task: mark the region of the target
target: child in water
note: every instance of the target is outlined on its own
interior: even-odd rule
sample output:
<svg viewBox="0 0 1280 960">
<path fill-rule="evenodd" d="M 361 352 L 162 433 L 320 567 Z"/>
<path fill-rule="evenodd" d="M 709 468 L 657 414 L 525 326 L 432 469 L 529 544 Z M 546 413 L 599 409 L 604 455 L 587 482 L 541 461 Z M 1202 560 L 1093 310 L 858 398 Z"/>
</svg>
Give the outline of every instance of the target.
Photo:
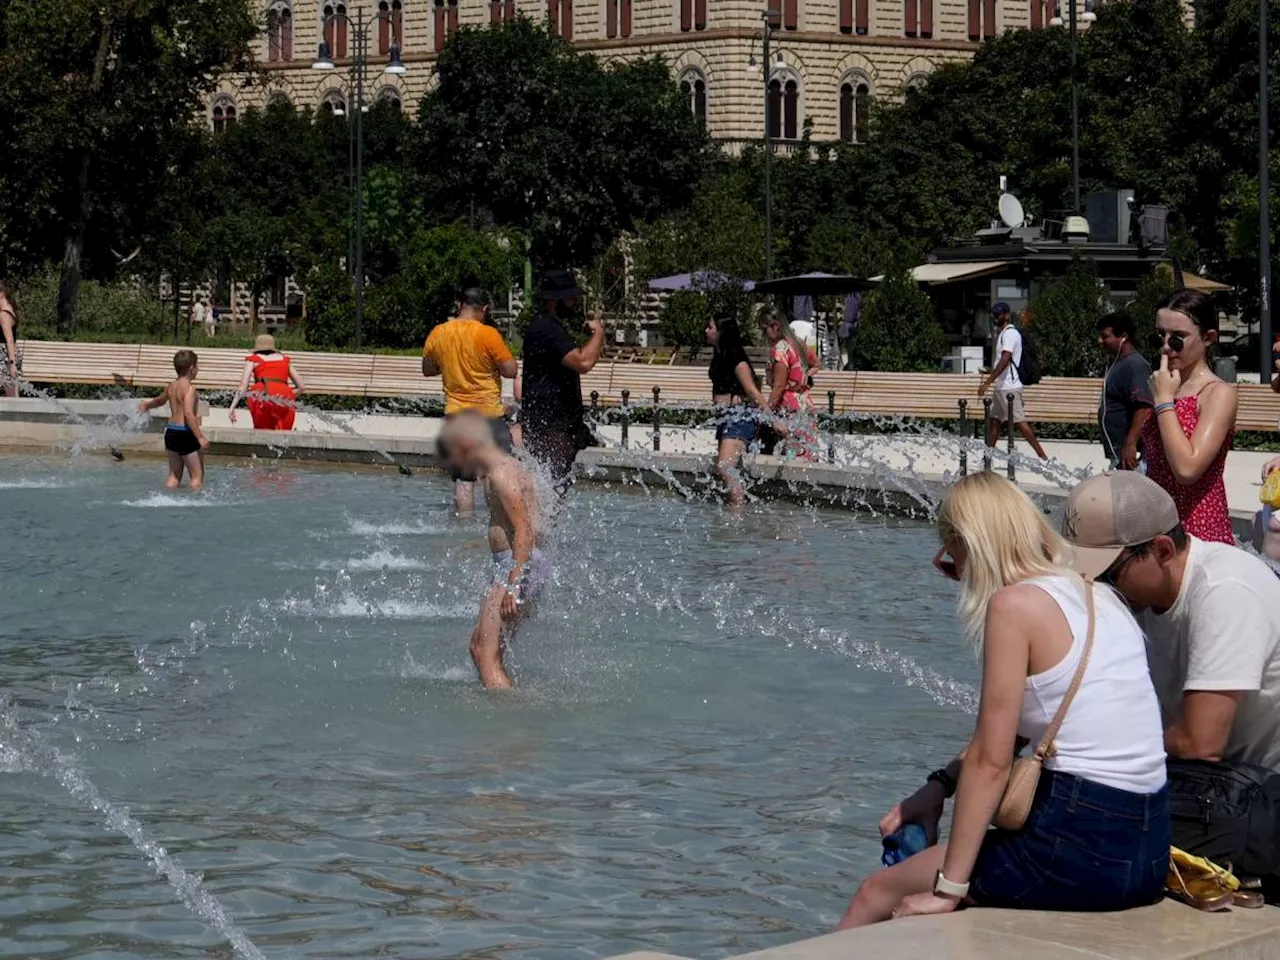
<svg viewBox="0 0 1280 960">
<path fill-rule="evenodd" d="M 542 526 L 539 511 L 539 500 L 533 477 L 518 460 L 502 451 L 495 443 L 489 423 L 478 412 L 461 411 L 445 422 L 440 439 L 441 449 L 452 466 L 465 476 L 483 477 L 490 514 L 488 537 L 495 566 L 494 578 L 482 599 L 479 616 L 470 641 L 470 652 L 484 687 L 492 689 L 513 686 L 503 662 L 506 647 L 551 576 L 550 563 L 540 548 Z"/>
<path fill-rule="evenodd" d="M 170 421 L 164 433 L 164 445 L 168 456 L 169 472 L 164 484 L 166 489 L 178 489 L 185 468 L 189 475 L 189 488 L 194 491 L 201 488 L 204 477 L 204 464 L 203 453 L 210 445 L 201 428 L 198 412 L 199 398 L 193 382 L 198 374 L 197 356 L 193 351 L 184 349 L 176 352 L 173 360 L 177 378 L 169 384 L 160 396 L 139 402 L 139 412 L 147 412 L 168 403 L 170 408 Z"/>
</svg>

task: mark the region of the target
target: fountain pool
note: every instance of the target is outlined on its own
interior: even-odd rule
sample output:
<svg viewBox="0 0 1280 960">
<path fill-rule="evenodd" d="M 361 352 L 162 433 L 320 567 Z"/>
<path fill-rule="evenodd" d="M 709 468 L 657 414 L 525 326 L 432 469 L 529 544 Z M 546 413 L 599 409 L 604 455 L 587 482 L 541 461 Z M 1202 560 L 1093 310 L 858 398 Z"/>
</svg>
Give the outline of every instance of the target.
<svg viewBox="0 0 1280 960">
<path fill-rule="evenodd" d="M 0 456 L 1 686 L 8 699 L 0 732 L 0 799 L 5 855 L 0 862 L 0 955 L 90 958 L 230 956 L 226 930 L 197 917 L 142 853 L 48 768 L 49 750 L 131 816 L 208 890 L 250 947 L 270 957 L 602 957 L 644 947 L 704 958 L 740 953 L 825 931 L 877 859 L 879 814 L 961 746 L 969 728 L 977 669 L 953 622 L 954 589 L 929 567 L 936 536 L 930 526 L 773 504 L 732 515 L 715 506 L 584 485 L 573 493 L 558 533 L 558 581 L 509 658 L 520 689 L 514 696 L 485 695 L 475 684 L 465 645 L 488 562 L 480 522 L 453 520 L 443 479 L 341 470 L 215 465 L 203 495 L 161 493 L 161 464 Z"/>
</svg>

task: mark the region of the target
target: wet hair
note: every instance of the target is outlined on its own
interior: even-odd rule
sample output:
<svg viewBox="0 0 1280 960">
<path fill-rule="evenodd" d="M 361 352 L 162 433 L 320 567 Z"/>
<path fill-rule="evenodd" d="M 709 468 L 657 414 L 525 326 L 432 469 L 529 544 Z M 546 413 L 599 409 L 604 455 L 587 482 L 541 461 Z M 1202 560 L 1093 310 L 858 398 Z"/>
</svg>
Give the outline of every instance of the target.
<svg viewBox="0 0 1280 960">
<path fill-rule="evenodd" d="M 1159 309 L 1180 313 L 1189 318 L 1196 326 L 1202 335 L 1210 331 L 1217 332 L 1219 328 L 1218 311 L 1209 294 L 1194 289 L 1184 289 L 1173 292 L 1160 304 Z"/>
<path fill-rule="evenodd" d="M 485 448 L 494 445 L 492 430 L 486 417 L 473 410 L 463 410 L 446 418 L 439 437 L 438 450 L 448 457 L 460 442 L 474 449 Z"/>
<path fill-rule="evenodd" d="M 176 352 L 173 359 L 174 367 L 176 372 L 179 377 L 184 376 L 193 368 L 197 366 L 197 357 L 194 351 L 183 349 Z"/>
<path fill-rule="evenodd" d="M 1117 337 L 1123 337 L 1133 344 L 1136 337 L 1135 328 L 1132 318 L 1125 311 L 1118 311 L 1106 315 L 1097 321 L 1096 328 L 1099 333 L 1109 328 Z"/>
<path fill-rule="evenodd" d="M 483 308 L 489 306 L 490 302 L 490 298 L 488 292 L 482 288 L 473 286 L 467 288 L 463 291 L 459 303 L 465 306 L 475 308 Z"/>
</svg>

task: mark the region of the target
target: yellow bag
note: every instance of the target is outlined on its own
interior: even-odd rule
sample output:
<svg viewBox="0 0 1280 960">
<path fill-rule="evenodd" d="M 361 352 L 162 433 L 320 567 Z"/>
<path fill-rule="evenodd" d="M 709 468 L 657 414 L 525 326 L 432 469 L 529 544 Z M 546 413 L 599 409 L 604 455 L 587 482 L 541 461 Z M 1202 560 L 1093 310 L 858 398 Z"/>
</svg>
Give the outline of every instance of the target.
<svg viewBox="0 0 1280 960">
<path fill-rule="evenodd" d="M 1265 479 L 1260 492 L 1260 502 L 1280 511 L 1280 470 L 1273 470 Z"/>
</svg>

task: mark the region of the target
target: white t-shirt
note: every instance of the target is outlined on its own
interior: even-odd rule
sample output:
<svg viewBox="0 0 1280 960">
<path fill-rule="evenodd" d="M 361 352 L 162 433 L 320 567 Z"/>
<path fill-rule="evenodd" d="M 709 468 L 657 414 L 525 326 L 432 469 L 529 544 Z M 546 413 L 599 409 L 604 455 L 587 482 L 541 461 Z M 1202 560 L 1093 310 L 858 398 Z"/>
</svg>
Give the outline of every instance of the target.
<svg viewBox="0 0 1280 960">
<path fill-rule="evenodd" d="M 1144 616 L 1149 661 L 1166 728 L 1179 720 L 1183 691 L 1244 691 L 1223 757 L 1227 762 L 1247 762 L 1280 771 L 1280 579 L 1258 558 L 1234 546 L 1190 538 L 1189 552 L 1179 595 L 1173 607 L 1161 615 L 1148 611 Z"/>
<path fill-rule="evenodd" d="M 1004 353 L 1009 352 L 1012 356 L 1011 362 L 996 381 L 996 386 L 1002 390 L 1021 389 L 1023 385 L 1018 374 L 1018 367 L 1022 359 L 1023 341 L 1021 334 L 1011 322 L 1002 329 L 997 338 L 993 366 L 998 365 Z"/>
<path fill-rule="evenodd" d="M 1055 742 L 1056 753 L 1045 761 L 1046 768 L 1130 792 L 1148 794 L 1159 790 L 1168 779 L 1160 710 L 1150 676 L 1141 631 L 1130 610 L 1110 588 L 1094 584 L 1095 622 L 1094 644 L 1080 686 L 1065 715 Z M 1087 642 L 1088 620 L 1082 581 L 1060 575 L 1042 577 L 1027 581 L 1045 591 L 1056 601 L 1074 634 L 1069 653 L 1054 667 L 1026 679 L 1018 733 L 1032 742 L 1027 754 L 1038 745 L 1071 684 Z"/>
</svg>

